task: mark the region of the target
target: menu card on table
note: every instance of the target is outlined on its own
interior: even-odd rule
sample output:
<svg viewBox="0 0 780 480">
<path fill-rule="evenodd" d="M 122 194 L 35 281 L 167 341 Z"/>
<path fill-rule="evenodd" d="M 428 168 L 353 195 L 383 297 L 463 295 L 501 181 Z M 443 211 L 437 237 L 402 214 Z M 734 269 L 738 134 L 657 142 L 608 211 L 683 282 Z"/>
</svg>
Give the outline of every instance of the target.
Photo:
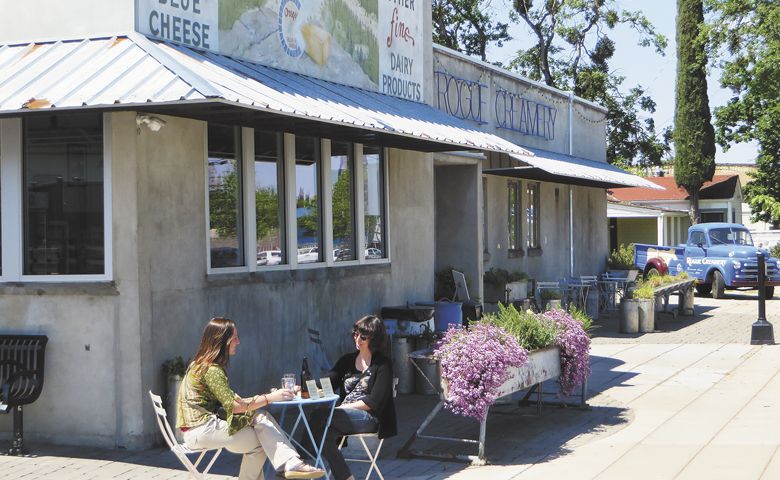
<svg viewBox="0 0 780 480">
<path fill-rule="evenodd" d="M 330 378 L 329 377 L 325 377 L 320 379 L 320 382 L 322 386 L 323 394 L 324 397 L 327 397 L 335 395 L 331 382 Z"/>
<path fill-rule="evenodd" d="M 320 398 L 320 397 L 316 382 L 315 380 L 309 380 L 305 382 L 310 396 L 310 399 L 315 400 Z"/>
</svg>

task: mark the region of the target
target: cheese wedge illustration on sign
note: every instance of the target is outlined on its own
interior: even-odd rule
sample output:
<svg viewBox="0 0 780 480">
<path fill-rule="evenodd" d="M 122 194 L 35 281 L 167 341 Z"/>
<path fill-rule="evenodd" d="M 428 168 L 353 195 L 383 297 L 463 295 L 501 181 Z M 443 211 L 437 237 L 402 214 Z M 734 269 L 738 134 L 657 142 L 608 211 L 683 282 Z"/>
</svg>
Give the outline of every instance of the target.
<svg viewBox="0 0 780 480">
<path fill-rule="evenodd" d="M 330 53 L 330 45 L 331 37 L 329 33 L 315 24 L 307 23 L 301 27 L 301 32 L 306 46 L 305 51 L 314 62 L 321 66 L 326 64 Z"/>
</svg>

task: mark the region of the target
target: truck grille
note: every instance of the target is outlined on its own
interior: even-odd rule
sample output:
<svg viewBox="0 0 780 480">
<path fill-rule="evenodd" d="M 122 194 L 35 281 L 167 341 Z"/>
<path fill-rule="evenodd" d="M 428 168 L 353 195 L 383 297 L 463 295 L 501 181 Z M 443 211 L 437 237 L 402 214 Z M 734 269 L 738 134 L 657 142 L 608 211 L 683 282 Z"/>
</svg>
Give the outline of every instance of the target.
<svg viewBox="0 0 780 480">
<path fill-rule="evenodd" d="M 740 280 L 744 280 L 756 282 L 758 281 L 758 265 L 757 261 L 747 261 L 742 263 L 742 268 L 739 273 L 738 277 Z M 778 269 L 776 264 L 772 263 L 767 265 L 767 280 L 769 280 L 778 274 Z"/>
</svg>

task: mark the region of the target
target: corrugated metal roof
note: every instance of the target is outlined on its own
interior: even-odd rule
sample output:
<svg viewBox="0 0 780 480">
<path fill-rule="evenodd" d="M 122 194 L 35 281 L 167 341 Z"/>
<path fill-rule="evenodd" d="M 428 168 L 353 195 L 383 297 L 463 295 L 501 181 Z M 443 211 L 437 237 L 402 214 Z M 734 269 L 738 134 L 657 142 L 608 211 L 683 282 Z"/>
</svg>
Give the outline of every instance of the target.
<svg viewBox="0 0 780 480">
<path fill-rule="evenodd" d="M 534 168 L 542 170 L 553 176 L 568 177 L 582 180 L 584 184 L 590 182 L 597 186 L 629 186 L 663 190 L 663 188 L 641 177 L 632 174 L 605 162 L 601 162 L 563 154 L 537 149 L 529 148 L 533 156 L 510 154 L 510 157 L 525 163 Z"/>
<path fill-rule="evenodd" d="M 253 109 L 415 138 L 466 148 L 530 155 L 528 151 L 495 135 L 474 129 L 466 123 L 430 106 L 352 87 L 341 85 L 224 56 L 150 40 L 141 35 L 131 34 L 125 37 L 103 38 L 0 46 L 0 114 L 46 109 L 50 110 L 87 107 L 98 108 L 173 103 L 201 103 L 215 100 Z"/>
</svg>

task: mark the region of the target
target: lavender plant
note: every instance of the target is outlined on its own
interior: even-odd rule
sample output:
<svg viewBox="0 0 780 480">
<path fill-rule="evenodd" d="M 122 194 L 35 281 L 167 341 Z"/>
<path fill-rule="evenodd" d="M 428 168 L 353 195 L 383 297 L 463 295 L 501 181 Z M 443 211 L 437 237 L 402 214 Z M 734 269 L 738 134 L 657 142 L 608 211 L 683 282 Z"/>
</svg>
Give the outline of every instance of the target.
<svg viewBox="0 0 780 480">
<path fill-rule="evenodd" d="M 580 323 L 565 311 L 556 309 L 545 312 L 543 316 L 555 323 L 559 328 L 555 343 L 560 347 L 561 373 L 559 380 L 561 390 L 564 395 L 571 395 L 576 387 L 584 382 L 590 373 L 589 358 L 590 339 Z"/>
<path fill-rule="evenodd" d="M 515 338 L 500 327 L 479 322 L 465 329 L 451 326 L 434 351 L 434 357 L 440 361 L 442 378 L 449 383 L 449 392 L 444 407 L 456 414 L 473 417 L 480 421 L 484 420 L 490 406 L 495 401 L 498 389 L 507 378 L 508 368 L 522 366 L 528 359 L 528 352 L 520 346 Z"/>
</svg>

